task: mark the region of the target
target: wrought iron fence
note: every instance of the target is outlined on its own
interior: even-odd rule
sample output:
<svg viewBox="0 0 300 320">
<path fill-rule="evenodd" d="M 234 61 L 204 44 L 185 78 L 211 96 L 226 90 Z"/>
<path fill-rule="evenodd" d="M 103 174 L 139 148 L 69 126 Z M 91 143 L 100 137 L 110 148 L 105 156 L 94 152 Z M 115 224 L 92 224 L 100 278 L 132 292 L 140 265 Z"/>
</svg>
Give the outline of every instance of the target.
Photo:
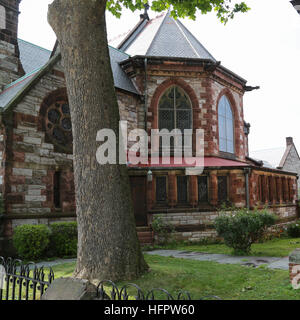
<svg viewBox="0 0 300 320">
<path fill-rule="evenodd" d="M 35 263 L 31 262 L 24 264 L 21 260 L 9 258 L 6 259 L 0 256 L 0 266 L 2 266 L 2 275 L 0 274 L 0 300 L 38 300 L 45 291 L 49 286 L 54 279 L 54 273 L 51 267 L 48 271 L 45 271 L 44 267 L 38 267 Z M 1 284 L 2 279 L 2 286 Z"/>
<path fill-rule="evenodd" d="M 0 286 L 0 300 L 39 300 L 42 295 L 54 280 L 54 273 L 51 267 L 46 271 L 43 266 L 39 268 L 35 263 L 31 262 L 24 264 L 21 260 L 9 258 L 6 259 L 0 256 Z M 187 291 L 181 290 L 175 294 L 171 295 L 167 290 L 160 288 L 154 288 L 144 292 L 138 285 L 131 283 L 126 284 L 119 288 L 115 283 L 109 280 L 103 280 L 98 284 L 96 294 L 95 300 L 192 300 L 191 294 Z M 208 295 L 198 299 L 201 300 L 221 300 L 218 296 Z"/>
<path fill-rule="evenodd" d="M 140 287 L 133 283 L 129 283 L 123 286 L 119 289 L 117 285 L 113 282 L 109 280 L 103 280 L 98 284 L 97 288 L 97 292 L 96 299 L 99 300 L 193 300 L 189 292 L 182 290 L 175 294 L 171 295 L 167 290 L 160 288 L 155 288 L 149 291 L 143 291 Z M 199 300 L 222 300 L 218 296 L 208 295 L 200 298 Z"/>
</svg>

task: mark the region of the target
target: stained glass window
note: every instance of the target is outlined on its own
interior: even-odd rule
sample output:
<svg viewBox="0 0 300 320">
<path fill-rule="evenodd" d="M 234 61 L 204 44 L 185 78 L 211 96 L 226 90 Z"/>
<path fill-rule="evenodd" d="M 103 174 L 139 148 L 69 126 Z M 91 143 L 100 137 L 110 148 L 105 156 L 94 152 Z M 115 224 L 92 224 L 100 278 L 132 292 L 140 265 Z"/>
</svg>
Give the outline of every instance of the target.
<svg viewBox="0 0 300 320">
<path fill-rule="evenodd" d="M 207 203 L 208 201 L 208 180 L 207 176 L 198 176 L 198 199 L 199 203 Z"/>
<path fill-rule="evenodd" d="M 180 129 L 182 134 L 184 133 L 183 129 L 192 129 L 192 112 L 191 103 L 186 93 L 180 88 L 176 86 L 172 86 L 167 90 L 161 98 L 159 104 L 159 130 L 166 129 L 171 132 L 174 129 Z M 171 141 L 171 146 L 173 145 Z M 184 139 L 181 140 L 184 141 Z"/>
<path fill-rule="evenodd" d="M 188 201 L 188 188 L 187 183 L 188 185 L 188 180 L 187 176 L 177 176 L 177 199 L 178 203 L 187 203 Z"/>
<path fill-rule="evenodd" d="M 63 151 L 72 151 L 72 126 L 69 106 L 66 101 L 62 100 L 63 101 L 56 101 L 51 105 L 48 108 L 46 112 L 45 122 L 47 134 L 50 139 L 58 146 L 64 149 Z"/>
<path fill-rule="evenodd" d="M 228 189 L 227 191 L 228 185 L 227 180 L 227 176 L 218 176 L 218 202 L 221 204 L 226 203 L 228 199 Z"/>
<path fill-rule="evenodd" d="M 156 202 L 159 203 L 166 203 L 167 201 L 167 177 L 165 176 L 157 176 L 156 179 Z"/>
<path fill-rule="evenodd" d="M 229 102 L 225 95 L 221 97 L 218 107 L 219 134 L 219 150 L 223 152 L 234 153 L 234 128 L 233 115 L 231 107 Z"/>
</svg>

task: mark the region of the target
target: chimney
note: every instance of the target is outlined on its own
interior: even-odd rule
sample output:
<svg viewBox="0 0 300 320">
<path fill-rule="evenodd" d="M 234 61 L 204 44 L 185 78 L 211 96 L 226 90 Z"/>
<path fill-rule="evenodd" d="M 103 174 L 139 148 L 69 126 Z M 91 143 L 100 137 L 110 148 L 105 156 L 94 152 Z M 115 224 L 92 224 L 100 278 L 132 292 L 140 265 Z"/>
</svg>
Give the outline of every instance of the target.
<svg viewBox="0 0 300 320">
<path fill-rule="evenodd" d="M 22 66 L 19 59 L 19 51 L 17 38 L 18 28 L 19 5 L 22 0 L 0 0 L 0 93 L 4 86 L 10 83 L 18 78 L 24 74 Z"/>
<path fill-rule="evenodd" d="M 289 145 L 293 145 L 293 138 L 291 137 L 287 137 L 286 140 L 286 145 L 289 146 Z"/>
</svg>

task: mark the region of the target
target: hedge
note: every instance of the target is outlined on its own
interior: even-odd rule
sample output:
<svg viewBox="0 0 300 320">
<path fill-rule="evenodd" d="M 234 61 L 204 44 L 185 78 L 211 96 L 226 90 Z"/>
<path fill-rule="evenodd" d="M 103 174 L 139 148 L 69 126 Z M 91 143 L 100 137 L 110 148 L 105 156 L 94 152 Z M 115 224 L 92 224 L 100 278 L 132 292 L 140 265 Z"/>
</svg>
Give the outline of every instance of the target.
<svg viewBox="0 0 300 320">
<path fill-rule="evenodd" d="M 14 229 L 13 242 L 14 246 L 16 249 L 18 256 L 23 259 L 29 260 L 33 259 L 34 260 L 39 259 L 45 256 L 46 249 L 47 249 L 50 242 L 50 229 L 45 225 L 29 225 L 24 225 L 18 226 Z"/>
<path fill-rule="evenodd" d="M 51 232 L 50 241 L 50 250 L 54 252 L 55 255 L 59 257 L 70 256 L 76 256 L 77 252 L 77 222 L 58 222 L 50 225 Z"/>
<path fill-rule="evenodd" d="M 49 227 L 45 225 L 22 225 L 15 228 L 13 238 L 13 243 L 19 257 L 28 260 L 36 260 L 47 257 L 55 257 L 76 256 L 77 252 L 77 222 L 58 222 L 50 225 Z"/>
</svg>

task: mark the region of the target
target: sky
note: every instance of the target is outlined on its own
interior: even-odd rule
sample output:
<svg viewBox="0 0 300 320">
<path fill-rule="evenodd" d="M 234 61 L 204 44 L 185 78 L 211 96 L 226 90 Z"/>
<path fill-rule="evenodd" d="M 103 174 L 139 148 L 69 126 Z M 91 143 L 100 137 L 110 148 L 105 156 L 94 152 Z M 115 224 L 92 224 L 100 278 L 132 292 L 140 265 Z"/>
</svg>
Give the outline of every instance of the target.
<svg viewBox="0 0 300 320">
<path fill-rule="evenodd" d="M 270 149 L 285 146 L 285 138 L 289 136 L 293 137 L 296 147 L 300 153 L 300 65 L 299 61 L 300 53 L 300 17 L 288 0 L 244 0 L 251 9 L 248 13 L 238 15 L 225 26 L 218 21 L 214 12 L 204 15 L 198 14 L 196 21 L 185 19 L 180 19 L 184 24 L 222 65 L 229 69 L 248 81 L 247 85 L 260 86 L 259 90 L 245 93 L 244 100 L 244 119 L 251 124 L 249 139 L 250 155 L 252 150 Z M 19 38 L 51 50 L 55 42 L 55 35 L 47 21 L 47 13 L 48 5 L 54 0 L 22 0 L 20 5 L 19 28 Z M 138 21 L 140 12 L 134 12 L 124 10 L 121 18 L 117 19 L 108 12 L 107 19 L 108 38 L 110 39 L 131 29 Z M 152 18 L 159 14 L 151 11 L 148 15 Z"/>
</svg>

